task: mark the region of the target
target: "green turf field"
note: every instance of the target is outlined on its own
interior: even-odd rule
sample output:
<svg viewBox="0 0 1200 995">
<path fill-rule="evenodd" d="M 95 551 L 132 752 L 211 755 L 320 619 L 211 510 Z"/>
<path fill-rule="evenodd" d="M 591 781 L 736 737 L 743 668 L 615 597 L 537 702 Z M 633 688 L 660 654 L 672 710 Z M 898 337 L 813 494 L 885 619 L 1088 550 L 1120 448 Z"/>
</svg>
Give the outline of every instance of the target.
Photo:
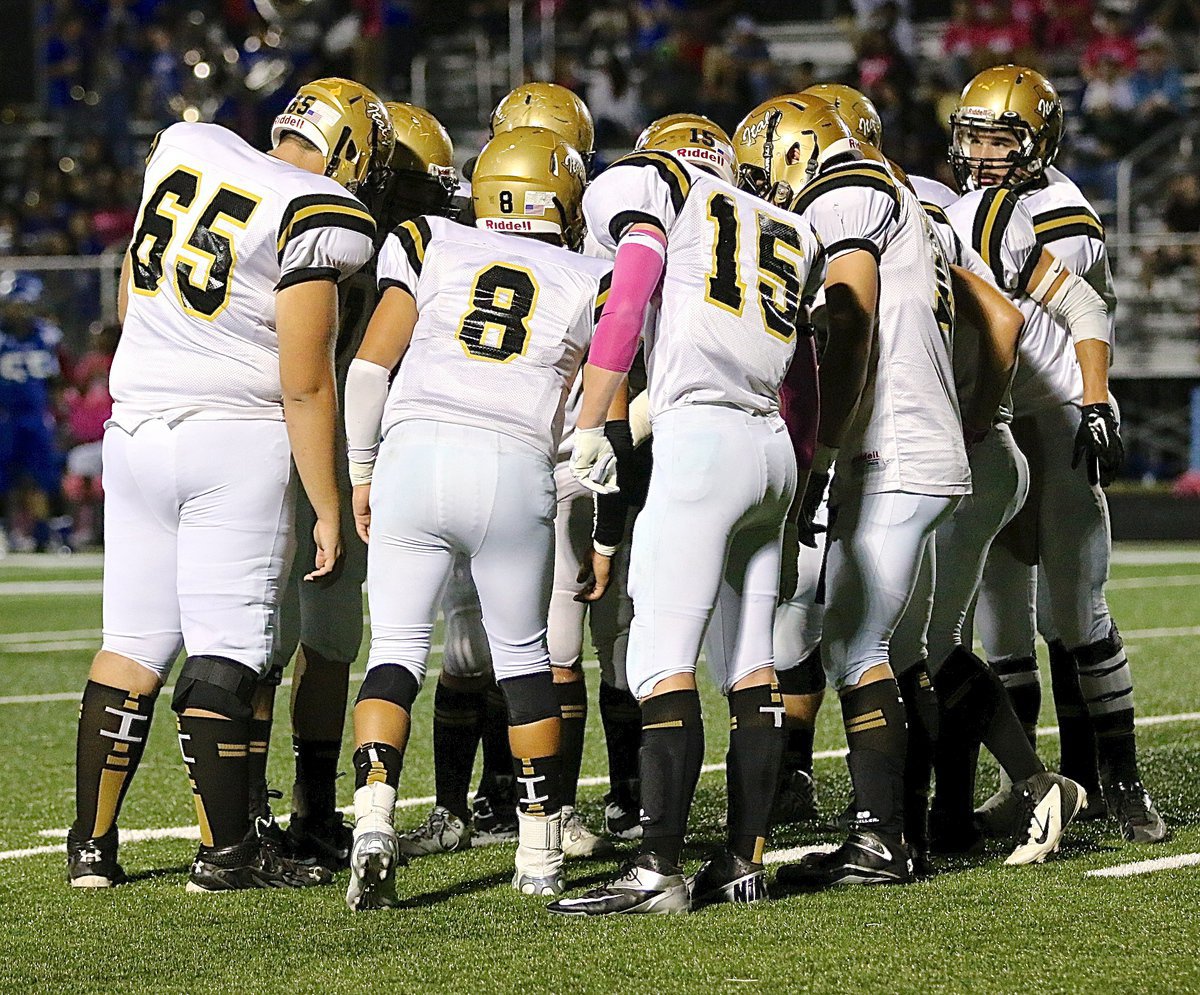
<svg viewBox="0 0 1200 995">
<path fill-rule="evenodd" d="M 401 873 L 402 909 L 354 916 L 343 906 L 344 874 L 331 889 L 201 896 L 183 892 L 194 843 L 184 837 L 194 813 L 166 702 L 160 708 L 145 760 L 124 808 L 123 829 L 178 831 L 122 845 L 122 861 L 133 882 L 106 894 L 71 891 L 64 882 L 61 840 L 72 817 L 75 708 L 100 626 L 99 569 L 93 560 L 0 560 L 0 800 L 0 990 L 55 992 L 482 992 L 820 991 L 837 992 L 1200 992 L 1200 864 L 1118 877 L 1089 876 L 1086 872 L 1157 858 L 1200 853 L 1200 699 L 1195 650 L 1200 632 L 1200 548 L 1122 547 L 1110 594 L 1135 670 L 1144 776 L 1175 835 L 1165 846 L 1124 845 L 1110 822 L 1070 831 L 1062 853 L 1042 867 L 1004 868 L 999 847 L 981 864 L 952 866 L 934 880 L 909 887 L 788 896 L 750 908 L 716 907 L 689 916 L 582 921 L 555 917 L 509 888 L 510 846 L 423 859 Z M 432 693 L 420 698 L 400 796 L 409 800 L 432 794 L 429 737 Z M 702 777 L 692 824 L 695 857 L 719 836 L 724 774 L 713 770 Z M 849 788 L 843 760 L 831 756 L 816 765 L 822 808 L 831 814 L 843 805 Z M 290 788 L 286 694 L 280 694 L 271 767 L 274 784 Z M 725 707 L 707 693 L 708 762 L 718 764 L 725 751 Z M 829 751 L 845 746 L 835 708 L 823 711 L 816 748 Z M 592 711 L 584 775 L 604 774 L 600 724 Z M 614 863 L 569 863 L 572 887 L 601 882 Z M 798 829 L 771 841 L 776 850 L 830 841 L 834 838 Z M 583 814 L 596 825 L 604 789 L 597 784 L 580 790 Z M 427 811 L 425 802 L 401 808 L 399 824 L 415 825 Z M 1040 743 L 1053 763 L 1058 742 L 1048 733 Z M 348 804 L 353 786 L 347 777 L 339 794 Z"/>
</svg>

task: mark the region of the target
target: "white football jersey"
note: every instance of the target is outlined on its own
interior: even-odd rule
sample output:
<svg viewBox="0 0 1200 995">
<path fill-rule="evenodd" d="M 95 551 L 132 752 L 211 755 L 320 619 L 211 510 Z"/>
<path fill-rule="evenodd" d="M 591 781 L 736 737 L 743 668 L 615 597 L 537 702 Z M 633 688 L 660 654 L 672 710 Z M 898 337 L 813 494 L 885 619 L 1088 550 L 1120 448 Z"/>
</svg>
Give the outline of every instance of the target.
<svg viewBox="0 0 1200 995">
<path fill-rule="evenodd" d="M 231 131 L 217 125 L 180 123 L 161 131 L 148 158 L 139 218 L 130 247 L 132 270 L 128 310 L 110 379 L 115 421 L 130 429 L 149 417 L 181 417 L 279 419 L 283 417 L 275 317 L 275 292 L 311 279 L 339 280 L 361 267 L 373 254 L 374 222 L 364 206 L 334 180 L 299 169 L 252 147 Z"/>
<path fill-rule="evenodd" d="M 942 199 L 942 191 L 955 195 L 940 183 L 920 177 L 909 176 L 909 181 L 922 199 L 921 204 L 932 224 L 933 231 L 950 263 L 968 271 L 990 285 L 996 287 L 994 275 L 978 253 L 959 238 L 943 208 L 935 201 L 924 201 L 922 191 Z M 982 360 L 981 356 L 979 330 L 956 320 L 952 354 L 957 396 L 961 409 L 965 409 L 975 390 Z M 994 423 L 1012 421 L 1011 386 L 995 414 Z"/>
<path fill-rule="evenodd" d="M 588 346 L 609 287 L 611 263 L 519 236 L 468 228 L 442 217 L 429 216 L 406 222 L 387 237 L 376 264 L 380 290 L 399 286 L 414 297 L 419 316 L 410 345 L 391 386 L 383 418 L 383 434 L 403 420 L 424 419 L 482 427 L 521 439 L 553 459 L 562 433 L 564 402 Z"/>
<path fill-rule="evenodd" d="M 870 252 L 879 264 L 879 295 L 872 359 L 864 391 L 841 444 L 834 493 L 849 487 L 868 493 L 895 491 L 933 495 L 970 494 L 970 472 L 963 439 L 952 358 L 953 300 L 948 261 L 914 193 L 898 183 L 884 165 L 865 160 L 834 167 L 808 184 L 793 205 L 820 235 L 831 260 L 856 249 Z"/>
<path fill-rule="evenodd" d="M 1111 288 L 1102 289 L 1108 276 L 1102 226 L 1089 209 L 1079 205 L 1083 195 L 1064 177 L 1065 185 L 1056 183 L 1055 201 L 1070 199 L 1064 195 L 1073 190 L 1078 199 L 1066 214 L 1061 207 L 1046 208 L 1041 233 L 1030 209 L 1035 206 L 1030 194 L 1017 195 L 1005 188 L 993 187 L 969 192 L 946 211 L 960 238 L 971 243 L 991 269 L 999 287 L 1013 300 L 1026 318 L 1019 348 L 1019 362 L 1012 390 L 1014 413 L 1018 417 L 1082 399 L 1082 377 L 1069 331 L 1027 295 L 1028 284 L 1045 245 L 1070 270 L 1089 279 L 1110 305 L 1110 340 L 1113 302 Z"/>
<path fill-rule="evenodd" d="M 938 180 L 918 175 L 908 174 L 908 179 L 923 206 L 933 205 L 944 210 L 957 200 L 959 196 L 953 189 Z"/>
<path fill-rule="evenodd" d="M 779 388 L 792 359 L 804 298 L 811 299 L 825 272 L 820 241 L 805 222 L 664 151 L 642 150 L 617 161 L 589 185 L 583 200 L 588 228 L 602 246 L 613 252 L 627 229 L 638 222 L 652 222 L 668 234 L 658 320 L 644 335 L 651 420 L 666 410 L 697 404 L 718 404 L 762 415 L 779 411 Z"/>
</svg>

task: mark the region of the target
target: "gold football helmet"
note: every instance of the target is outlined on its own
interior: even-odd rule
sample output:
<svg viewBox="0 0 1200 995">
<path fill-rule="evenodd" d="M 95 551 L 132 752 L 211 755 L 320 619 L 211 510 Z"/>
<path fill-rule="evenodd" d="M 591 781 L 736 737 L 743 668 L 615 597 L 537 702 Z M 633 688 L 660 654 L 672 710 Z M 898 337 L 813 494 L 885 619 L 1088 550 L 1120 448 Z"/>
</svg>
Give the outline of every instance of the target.
<svg viewBox="0 0 1200 995">
<path fill-rule="evenodd" d="M 655 149 L 670 152 L 684 160 L 706 169 L 733 184 L 736 178 L 732 142 L 724 129 L 707 117 L 696 114 L 676 113 L 657 119 L 644 129 L 635 145 L 636 150 Z"/>
<path fill-rule="evenodd" d="M 273 146 L 277 146 L 285 133 L 296 132 L 319 150 L 326 160 L 325 175 L 334 179 L 353 193 L 365 182 L 370 173 L 387 167 L 394 143 L 394 136 L 390 118 L 381 100 L 370 90 L 357 82 L 340 78 L 323 78 L 302 86 L 273 124 L 271 135 Z"/>
<path fill-rule="evenodd" d="M 830 104 L 822 98 L 802 99 L 796 95 L 778 98 L 763 103 L 748 114 L 737 127 L 735 141 L 739 186 L 776 204 L 787 205 L 829 162 L 843 158 L 861 158 L 860 145 Z"/>
<path fill-rule="evenodd" d="M 589 162 L 594 152 L 594 126 L 592 116 L 585 102 L 572 91 L 558 84 L 543 82 L 534 82 L 520 85 L 500 100 L 492 114 L 490 124 L 492 137 L 517 128 L 531 127 L 548 129 L 558 135 Z"/>
<path fill-rule="evenodd" d="M 555 234 L 569 248 L 576 249 L 582 244 L 584 229 L 582 206 L 586 169 L 581 154 L 550 129 L 527 127 L 504 132 L 491 139 L 479 154 L 472 176 L 472 197 L 476 226 L 483 229 L 523 234 Z"/>
<path fill-rule="evenodd" d="M 815 96 L 826 100 L 832 104 L 854 137 L 860 142 L 878 149 L 882 150 L 882 121 L 874 104 L 865 94 L 848 85 L 835 83 L 819 83 L 805 89 L 797 96 Z"/>
<path fill-rule="evenodd" d="M 425 109 L 409 103 L 391 102 L 385 104 L 395 134 L 395 145 L 389 168 L 372 172 L 372 178 L 359 193 L 375 218 L 380 232 L 390 231 L 403 221 L 427 214 L 452 215 L 451 202 L 458 185 L 458 175 L 453 163 L 453 148 L 449 135 L 437 119 Z"/>
<path fill-rule="evenodd" d="M 1063 107 L 1055 88 L 1045 76 L 1030 68 L 1006 64 L 985 70 L 967 84 L 950 119 L 952 136 L 949 156 L 959 187 L 965 191 L 989 184 L 1017 188 L 1039 179 L 1056 158 L 1063 131 Z"/>
</svg>

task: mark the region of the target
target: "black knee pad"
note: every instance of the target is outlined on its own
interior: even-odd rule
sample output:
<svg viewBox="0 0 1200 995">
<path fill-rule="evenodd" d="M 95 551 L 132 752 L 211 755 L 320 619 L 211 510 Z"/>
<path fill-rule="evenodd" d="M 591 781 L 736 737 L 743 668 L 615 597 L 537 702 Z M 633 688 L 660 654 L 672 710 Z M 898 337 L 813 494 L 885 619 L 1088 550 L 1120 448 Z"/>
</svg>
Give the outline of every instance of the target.
<svg viewBox="0 0 1200 995">
<path fill-rule="evenodd" d="M 1098 641 L 1080 647 L 1071 651 L 1071 655 L 1074 659 L 1078 669 L 1086 669 L 1094 667 L 1121 654 L 1123 649 L 1123 642 L 1114 621 L 1107 635 Z"/>
<path fill-rule="evenodd" d="M 212 656 L 191 656 L 186 659 L 177 680 L 172 702 L 172 709 L 179 714 L 190 708 L 209 710 L 233 720 L 249 720 L 252 715 L 252 697 L 261 679 L 251 668 L 227 658 Z"/>
<path fill-rule="evenodd" d="M 521 726 L 561 716 L 558 694 L 554 687 L 551 672 L 547 671 L 504 679 L 498 682 L 506 702 L 510 726 Z"/>
<path fill-rule="evenodd" d="M 411 714 L 412 706 L 421 686 L 415 676 L 405 667 L 394 664 L 384 664 L 368 670 L 356 700 L 356 704 L 372 698 L 391 702 Z"/>
<path fill-rule="evenodd" d="M 812 695 L 823 691 L 826 686 L 826 677 L 822 662 L 819 645 L 812 653 L 793 668 L 775 672 L 781 693 L 791 695 Z"/>
</svg>

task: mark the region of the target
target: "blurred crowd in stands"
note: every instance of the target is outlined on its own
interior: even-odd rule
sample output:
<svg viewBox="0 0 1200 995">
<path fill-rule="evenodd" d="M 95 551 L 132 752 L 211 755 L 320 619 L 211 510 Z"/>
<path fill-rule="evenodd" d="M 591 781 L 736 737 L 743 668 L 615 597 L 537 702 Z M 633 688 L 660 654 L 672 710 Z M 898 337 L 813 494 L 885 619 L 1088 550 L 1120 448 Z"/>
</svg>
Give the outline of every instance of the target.
<svg viewBox="0 0 1200 995">
<path fill-rule="evenodd" d="M 837 22 L 836 37 L 849 56 L 833 76 L 868 93 L 881 111 L 888 153 L 912 171 L 951 181 L 945 162 L 947 119 L 963 83 L 981 68 L 1010 60 L 1035 65 L 1059 81 L 1067 102 L 1069 130 L 1060 163 L 1104 209 L 1113 207 L 1118 159 L 1190 113 L 1186 74 L 1198 70 L 1200 0 L 808 0 L 800 5 L 753 0 L 525 0 L 526 78 L 550 78 L 582 93 L 594 113 L 600 157 L 629 149 L 646 122 L 663 113 L 698 109 L 731 130 L 748 109 L 777 93 L 798 91 L 828 73 L 829 64 L 772 58 L 775 23 L 810 18 Z M 258 141 L 297 82 L 323 75 L 354 75 L 393 100 L 408 97 L 412 60 L 470 31 L 485 38 L 500 65 L 509 40 L 509 0 L 52 0 L 42 5 L 43 112 L 0 107 L 0 255 L 87 256 L 123 248 L 132 232 L 141 180 L 141 160 L 155 131 L 176 120 L 216 120 Z M 75 528 L 90 536 L 98 480 L 87 474 L 90 456 L 76 455 L 67 490 L 49 488 L 51 473 L 32 456 L 20 492 L 7 493 L 20 444 L 38 448 L 49 437 L 56 453 L 91 453 L 96 457 L 107 401 L 107 363 L 117 332 L 102 324 L 102 281 L 113 282 L 113 272 L 82 267 L 40 273 L 36 295 L 19 286 L 25 275 L 0 265 L 0 422 L 0 499 L 7 500 L 18 543 L 55 546 L 54 522 L 75 505 Z M 1200 184 L 1193 161 L 1180 161 L 1177 175 L 1162 185 L 1151 226 L 1180 236 L 1200 232 Z M 1142 255 L 1141 280 L 1181 279 L 1194 288 L 1200 260 L 1195 243 L 1157 248 Z M 453 131 L 484 128 L 485 120 L 447 121 Z M 73 363 L 55 326 L 62 325 L 81 361 Z M 554 16 L 554 45 L 542 25 Z"/>
</svg>

